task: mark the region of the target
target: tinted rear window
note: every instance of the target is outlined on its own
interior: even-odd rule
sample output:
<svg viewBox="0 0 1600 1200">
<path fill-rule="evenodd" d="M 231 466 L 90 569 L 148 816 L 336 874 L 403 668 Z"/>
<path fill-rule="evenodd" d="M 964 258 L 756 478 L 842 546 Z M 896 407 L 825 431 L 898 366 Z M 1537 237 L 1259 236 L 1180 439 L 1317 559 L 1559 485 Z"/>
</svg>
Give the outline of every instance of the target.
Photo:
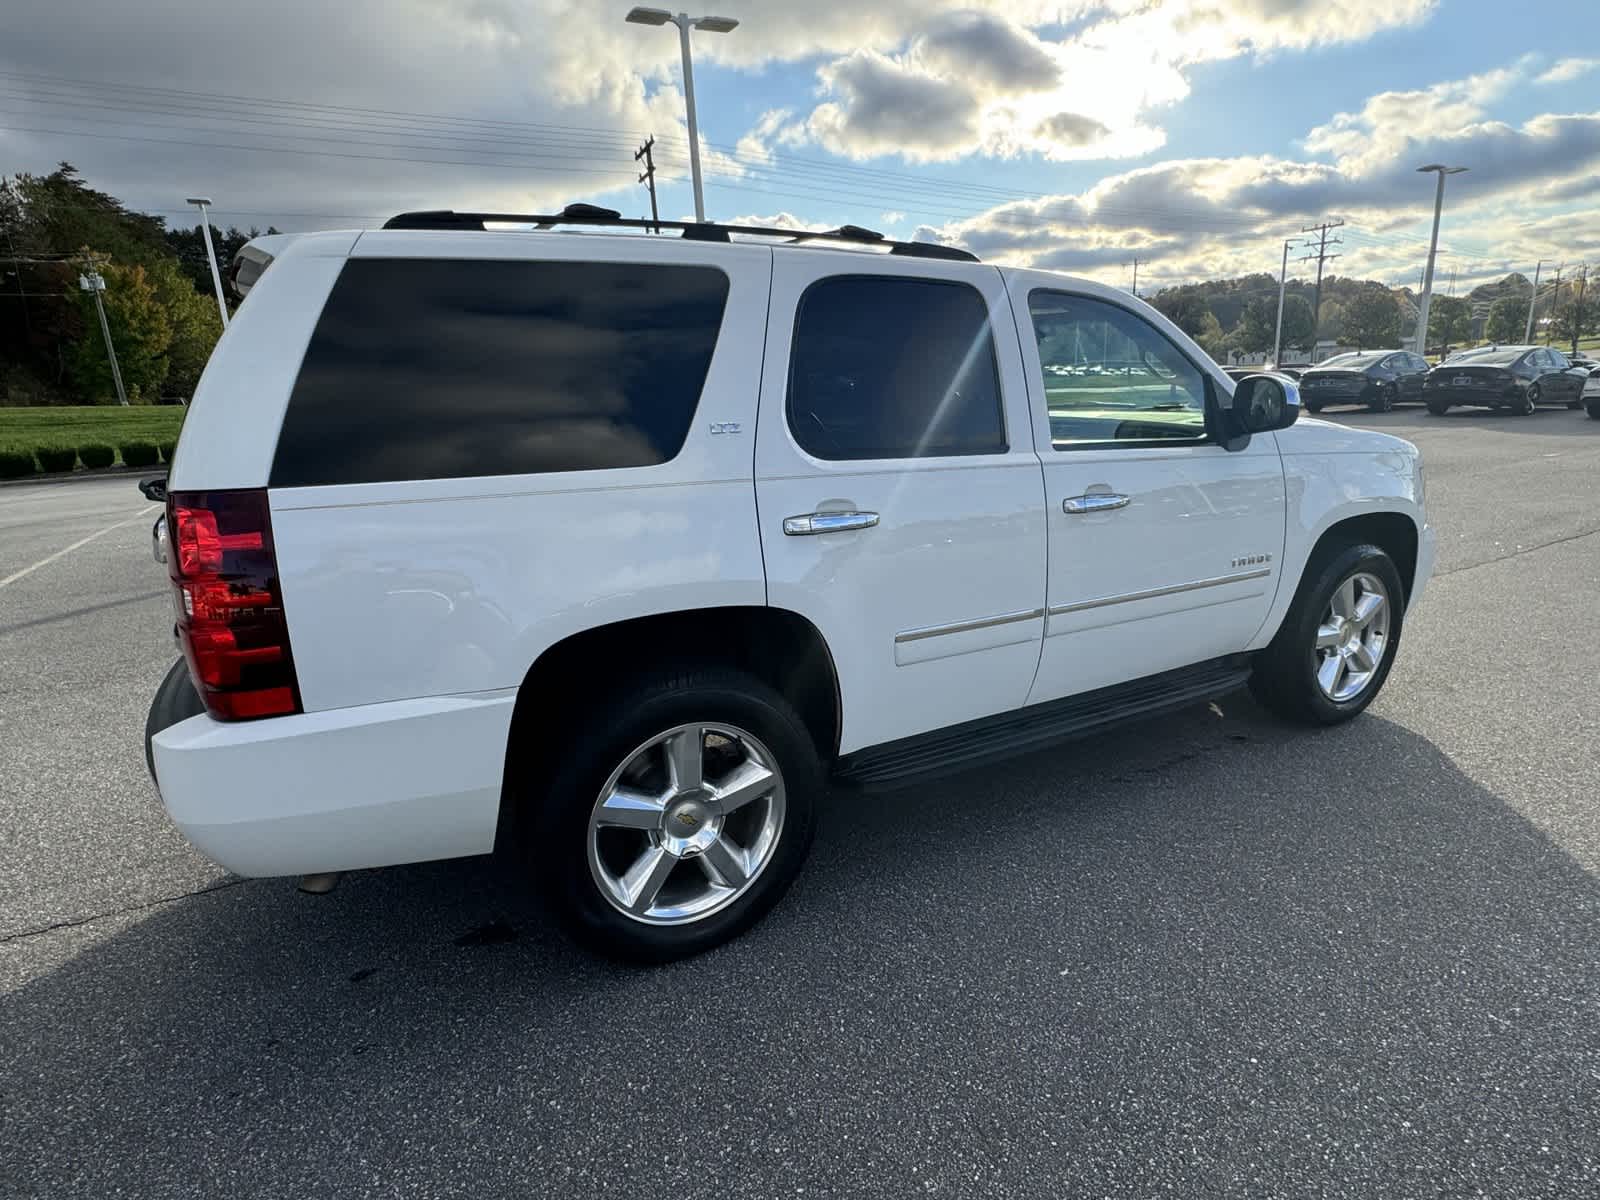
<svg viewBox="0 0 1600 1200">
<path fill-rule="evenodd" d="M 814 282 L 801 298 L 795 326 L 787 402 L 789 425 L 798 444 L 811 455 L 830 460 L 955 456 L 1006 452 L 1007 446 L 1001 412 L 997 365 L 987 305 L 979 291 L 962 283 L 881 276 L 837 276 Z"/>
<path fill-rule="evenodd" d="M 500 475 L 655 465 L 672 459 L 683 446 L 710 363 L 728 294 L 727 276 L 711 267 L 644 264 L 418 259 L 352 259 L 341 272 L 310 341 L 280 434 L 270 482 L 277 487 Z"/>
</svg>

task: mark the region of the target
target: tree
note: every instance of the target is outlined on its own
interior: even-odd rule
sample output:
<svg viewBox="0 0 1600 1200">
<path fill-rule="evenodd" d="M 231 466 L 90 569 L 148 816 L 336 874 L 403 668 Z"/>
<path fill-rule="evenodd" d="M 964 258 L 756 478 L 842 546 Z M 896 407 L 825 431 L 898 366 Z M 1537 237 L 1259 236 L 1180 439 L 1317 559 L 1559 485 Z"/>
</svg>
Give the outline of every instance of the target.
<svg viewBox="0 0 1600 1200">
<path fill-rule="evenodd" d="M 1397 345 L 1399 340 L 1401 311 L 1398 301 L 1390 290 L 1381 286 L 1370 286 L 1365 288 L 1345 305 L 1343 327 L 1339 335 L 1340 345 L 1353 345 L 1358 349 L 1385 348 Z"/>
<path fill-rule="evenodd" d="M 1199 345 L 1217 362 L 1224 362 L 1227 356 L 1226 337 L 1216 316 L 1207 309 L 1203 313 L 1198 330 L 1191 334 Z"/>
<path fill-rule="evenodd" d="M 1557 304 L 1552 317 L 1551 331 L 1557 340 L 1570 342 L 1572 352 L 1576 353 L 1578 340 L 1595 329 L 1600 323 L 1600 303 L 1597 303 L 1596 288 L 1590 287 L 1585 271 L 1571 290 Z"/>
<path fill-rule="evenodd" d="M 106 284 L 102 299 L 124 385 L 130 402 L 156 400 L 169 368 L 167 353 L 172 337 L 172 323 L 143 267 L 112 264 L 101 265 L 99 271 Z M 84 332 L 66 352 L 67 367 L 81 400 L 92 404 L 115 402 L 115 387 L 92 294 L 82 290 L 77 299 Z"/>
<path fill-rule="evenodd" d="M 1343 333 L 1346 317 L 1345 303 L 1324 299 L 1318 319 L 1316 333 L 1317 339 L 1339 339 Z"/>
<path fill-rule="evenodd" d="M 171 337 L 167 353 L 169 365 L 162 387 L 165 393 L 188 397 L 192 395 L 199 378 L 222 331 L 220 318 L 211 288 L 204 294 L 196 290 L 174 259 L 161 260 L 146 272 L 160 306 L 165 310 L 171 330 Z"/>
<path fill-rule="evenodd" d="M 1162 289 L 1151 303 L 1188 336 L 1197 338 L 1206 326 L 1206 318 L 1211 317 L 1212 322 L 1216 324 L 1216 319 L 1210 312 L 1202 295 L 1195 289 L 1188 287 Z"/>
<path fill-rule="evenodd" d="M 1494 301 L 1490 309 L 1484 333 L 1488 340 L 1498 343 L 1519 343 L 1525 333 L 1528 304 L 1525 298 L 1509 295 Z"/>
<path fill-rule="evenodd" d="M 1452 343 L 1459 343 L 1469 335 L 1471 324 L 1471 306 L 1465 298 L 1436 296 L 1431 299 L 1428 333 L 1429 342 L 1442 345 L 1442 353 L 1447 354 Z"/>
</svg>

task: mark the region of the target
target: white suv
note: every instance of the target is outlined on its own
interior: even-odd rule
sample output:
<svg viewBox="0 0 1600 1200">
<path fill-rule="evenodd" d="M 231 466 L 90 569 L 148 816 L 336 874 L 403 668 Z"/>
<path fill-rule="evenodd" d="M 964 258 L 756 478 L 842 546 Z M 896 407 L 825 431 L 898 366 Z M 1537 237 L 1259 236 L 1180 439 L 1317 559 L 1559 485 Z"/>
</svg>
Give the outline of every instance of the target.
<svg viewBox="0 0 1600 1200">
<path fill-rule="evenodd" d="M 166 807 L 191 842 L 242 875 L 321 873 L 517 848 L 568 928 L 606 952 L 654 961 L 702 950 L 746 929 L 774 904 L 799 871 L 828 781 L 880 784 L 1007 755 L 1250 684 L 1273 711 L 1315 724 L 1349 720 L 1379 692 L 1434 558 L 1417 450 L 1401 439 L 1303 419 L 1293 384 L 1269 375 L 1234 383 L 1180 330 L 1127 293 L 1058 274 L 993 267 L 949 247 L 892 243 L 852 227 L 823 236 L 661 223 L 682 236 L 646 236 L 612 213 L 582 207 L 553 216 L 409 213 L 379 231 L 311 234 L 281 243 L 216 350 L 191 408 L 168 485 L 169 558 L 185 660 L 206 712 L 183 718 L 184 672 L 168 680 L 151 715 L 154 769 Z"/>
</svg>

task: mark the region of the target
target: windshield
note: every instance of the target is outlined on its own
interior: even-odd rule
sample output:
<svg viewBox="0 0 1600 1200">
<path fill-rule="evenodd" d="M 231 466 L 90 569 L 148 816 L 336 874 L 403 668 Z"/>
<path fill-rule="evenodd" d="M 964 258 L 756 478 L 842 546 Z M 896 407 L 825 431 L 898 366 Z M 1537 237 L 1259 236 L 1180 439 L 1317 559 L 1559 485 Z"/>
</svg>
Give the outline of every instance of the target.
<svg viewBox="0 0 1600 1200">
<path fill-rule="evenodd" d="M 1335 356 L 1318 365 L 1322 368 L 1357 368 L 1371 365 L 1385 357 L 1390 351 L 1378 352 L 1351 352 Z"/>
</svg>

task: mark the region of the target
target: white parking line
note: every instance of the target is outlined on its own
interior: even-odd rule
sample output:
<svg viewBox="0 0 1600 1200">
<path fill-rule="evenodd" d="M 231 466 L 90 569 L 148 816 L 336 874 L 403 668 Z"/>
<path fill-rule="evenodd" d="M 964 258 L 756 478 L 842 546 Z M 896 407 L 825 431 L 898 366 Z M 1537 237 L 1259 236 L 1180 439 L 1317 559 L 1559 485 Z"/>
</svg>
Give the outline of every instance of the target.
<svg viewBox="0 0 1600 1200">
<path fill-rule="evenodd" d="M 134 516 L 96 531 L 37 562 L 0 579 L 0 589 L 10 584 L 59 559 L 105 534 L 139 520 L 158 510 L 161 505 L 151 505 Z"/>
</svg>

